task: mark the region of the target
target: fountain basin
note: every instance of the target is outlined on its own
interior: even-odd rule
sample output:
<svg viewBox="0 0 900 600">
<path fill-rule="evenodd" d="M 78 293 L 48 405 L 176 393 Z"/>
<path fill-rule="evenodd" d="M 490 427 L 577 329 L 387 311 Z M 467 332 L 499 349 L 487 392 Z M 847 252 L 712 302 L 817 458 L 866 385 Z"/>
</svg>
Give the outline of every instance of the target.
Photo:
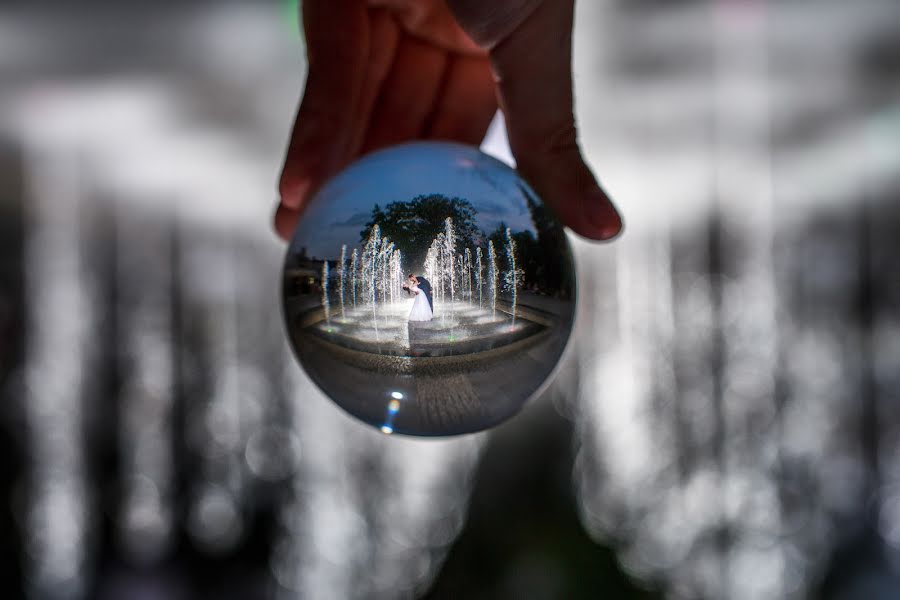
<svg viewBox="0 0 900 600">
<path fill-rule="evenodd" d="M 548 326 L 547 316 L 534 311 L 519 312 L 514 321 L 510 312 L 502 306 L 495 311 L 464 302 L 457 302 L 451 307 L 444 307 L 444 311 L 428 322 L 405 322 L 404 315 L 410 310 L 407 305 L 380 307 L 374 311 L 366 309 L 355 309 L 338 316 L 328 316 L 322 308 L 314 309 L 297 316 L 294 321 L 298 329 L 325 341 L 356 351 L 382 355 L 414 357 L 442 357 L 474 354 L 509 345 L 540 333 Z"/>
</svg>

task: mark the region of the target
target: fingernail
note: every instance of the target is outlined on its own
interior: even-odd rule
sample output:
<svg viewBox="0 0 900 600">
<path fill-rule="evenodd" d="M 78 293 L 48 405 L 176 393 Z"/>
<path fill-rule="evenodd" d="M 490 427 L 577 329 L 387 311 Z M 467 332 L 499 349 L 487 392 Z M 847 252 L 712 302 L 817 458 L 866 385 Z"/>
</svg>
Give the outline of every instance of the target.
<svg viewBox="0 0 900 600">
<path fill-rule="evenodd" d="M 585 212 L 586 220 L 597 230 L 598 238 L 603 240 L 607 240 L 616 236 L 621 230 L 621 220 L 618 213 L 606 195 L 599 188 L 590 195 L 585 203 Z"/>
</svg>

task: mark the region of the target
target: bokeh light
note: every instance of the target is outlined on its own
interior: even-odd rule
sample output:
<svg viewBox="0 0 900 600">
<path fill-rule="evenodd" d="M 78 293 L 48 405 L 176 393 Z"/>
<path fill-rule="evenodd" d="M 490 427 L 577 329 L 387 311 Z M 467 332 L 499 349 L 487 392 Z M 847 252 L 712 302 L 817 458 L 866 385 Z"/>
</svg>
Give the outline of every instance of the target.
<svg viewBox="0 0 900 600">
<path fill-rule="evenodd" d="M 418 440 L 396 435 L 414 395 L 411 386 L 385 387 L 373 402 L 371 428 L 338 410 L 298 368 L 285 340 L 278 295 L 284 248 L 269 230 L 277 173 L 306 70 L 294 2 L 148 3 L 5 3 L 0 9 L 0 421 L 3 448 L 0 582 L 6 598 L 275 598 L 548 597 L 865 600 L 896 597 L 900 588 L 900 314 L 900 283 L 895 274 L 899 214 L 896 1 L 578 2 L 574 54 L 579 135 L 590 163 L 625 215 L 626 233 L 613 244 L 596 246 L 570 236 L 580 270 L 574 339 L 551 386 L 515 419 L 493 431 L 449 440 Z M 511 163 L 500 118 L 490 130 L 485 150 Z"/>
</svg>

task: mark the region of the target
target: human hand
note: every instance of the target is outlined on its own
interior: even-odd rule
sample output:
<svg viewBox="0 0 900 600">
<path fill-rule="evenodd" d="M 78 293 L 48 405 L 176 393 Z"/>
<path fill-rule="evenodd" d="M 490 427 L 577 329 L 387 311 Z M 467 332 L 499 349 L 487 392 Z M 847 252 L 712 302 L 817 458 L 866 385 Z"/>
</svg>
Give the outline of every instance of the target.
<svg viewBox="0 0 900 600">
<path fill-rule="evenodd" d="M 304 0 L 302 12 L 309 66 L 306 86 L 290 140 L 279 184 L 281 200 L 275 215 L 275 227 L 280 236 L 288 240 L 314 191 L 356 157 L 383 147 L 413 140 L 449 140 L 475 145 L 481 142 L 499 102 L 506 119 L 510 145 L 520 173 L 552 208 L 563 223 L 586 238 L 608 241 L 621 231 L 621 218 L 582 158 L 572 108 L 571 41 L 574 0 L 314 0 Z"/>
</svg>

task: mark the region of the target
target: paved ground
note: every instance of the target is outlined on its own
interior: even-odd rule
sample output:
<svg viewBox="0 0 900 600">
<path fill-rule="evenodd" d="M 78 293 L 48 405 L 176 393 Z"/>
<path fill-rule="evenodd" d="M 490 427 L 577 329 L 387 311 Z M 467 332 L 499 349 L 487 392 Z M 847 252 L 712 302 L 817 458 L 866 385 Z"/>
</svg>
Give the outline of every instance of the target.
<svg viewBox="0 0 900 600">
<path fill-rule="evenodd" d="M 447 435 L 481 430 L 504 420 L 517 412 L 552 373 L 565 346 L 570 324 L 558 322 L 556 326 L 536 328 L 531 335 L 514 337 L 499 347 L 464 355 L 416 357 L 379 354 L 347 349 L 323 339 L 317 334 L 294 332 L 294 343 L 299 359 L 312 379 L 346 411 L 379 428 L 388 418 L 387 406 L 397 392 L 403 394 L 401 409 L 392 420 L 394 432 L 424 435 Z"/>
</svg>

